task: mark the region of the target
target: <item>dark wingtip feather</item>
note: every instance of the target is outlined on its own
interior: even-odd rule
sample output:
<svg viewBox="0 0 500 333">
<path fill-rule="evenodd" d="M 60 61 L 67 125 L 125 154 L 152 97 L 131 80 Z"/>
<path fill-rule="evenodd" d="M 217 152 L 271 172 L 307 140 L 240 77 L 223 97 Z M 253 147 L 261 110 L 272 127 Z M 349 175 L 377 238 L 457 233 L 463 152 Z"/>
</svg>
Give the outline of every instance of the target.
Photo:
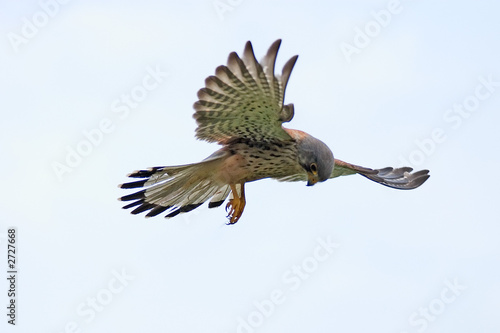
<svg viewBox="0 0 500 333">
<path fill-rule="evenodd" d="M 133 172 L 128 174 L 127 177 L 138 178 L 146 178 L 151 176 L 158 171 L 163 169 L 165 167 L 153 167 L 146 170 L 137 170 Z"/>
<path fill-rule="evenodd" d="M 253 54 L 253 49 L 251 41 L 247 41 L 245 44 L 245 46 L 244 50 L 252 51 Z"/>
<path fill-rule="evenodd" d="M 374 170 L 370 169 L 364 170 L 358 166 L 355 170 L 361 175 L 380 184 L 391 188 L 403 190 L 409 190 L 418 188 L 420 186 L 430 177 L 429 170 L 422 170 L 412 173 L 411 172 L 413 169 L 409 167 L 403 167 L 394 169 L 390 167 Z M 371 172 L 375 171 L 375 173 Z"/>
<path fill-rule="evenodd" d="M 121 201 L 127 201 L 139 199 L 143 199 L 145 196 L 145 191 L 147 190 L 143 190 L 129 195 L 124 196 L 118 199 Z"/>
<path fill-rule="evenodd" d="M 407 175 L 408 182 L 404 184 L 404 185 L 400 187 L 398 185 L 400 184 L 392 184 L 389 179 L 388 181 L 389 185 L 388 186 L 401 189 L 408 190 L 415 189 L 422 185 L 429 177 L 430 179 L 429 170 L 422 170 L 411 174 Z M 395 186 L 390 186 L 392 185 L 397 185 Z"/>
<path fill-rule="evenodd" d="M 204 203 L 199 203 L 195 204 L 189 204 L 181 207 L 173 211 L 164 217 L 166 218 L 170 218 L 178 215 L 178 214 L 191 211 L 202 205 Z"/>
<path fill-rule="evenodd" d="M 130 213 L 135 215 L 143 212 L 153 208 L 157 205 L 149 203 L 148 203 L 143 203 L 143 204 L 132 211 Z"/>
<path fill-rule="evenodd" d="M 150 212 L 147 213 L 145 217 L 147 218 L 156 216 L 161 213 L 170 208 L 172 207 L 170 206 L 163 206 L 157 205 L 157 206 L 153 208 Z"/>
<path fill-rule="evenodd" d="M 214 202 L 210 202 L 208 205 L 208 208 L 215 208 L 220 206 L 225 200 L 226 199 Z"/>
<path fill-rule="evenodd" d="M 134 188 L 138 188 L 143 187 L 145 183 L 146 183 L 148 179 L 143 180 L 134 182 L 124 183 L 117 186 L 120 188 L 127 189 Z"/>
<path fill-rule="evenodd" d="M 181 208 L 181 212 L 188 212 L 193 210 L 197 208 L 203 204 L 204 203 L 199 203 L 195 204 L 189 204 L 182 207 Z"/>
<path fill-rule="evenodd" d="M 140 200 L 138 200 L 132 203 L 126 205 L 121 208 L 125 209 L 128 209 L 135 206 L 142 204 L 145 201 L 142 199 Z"/>
<path fill-rule="evenodd" d="M 416 177 L 411 183 L 411 187 L 409 187 L 409 189 L 413 189 L 418 187 L 420 186 L 430 178 L 430 175 L 426 174 L 424 174 Z M 427 171 L 428 172 L 427 170 L 423 170 L 423 171 Z"/>
<path fill-rule="evenodd" d="M 413 173 L 414 178 L 415 177 L 419 177 L 424 175 L 428 175 L 429 171 L 430 170 L 420 170 L 420 171 Z"/>
<path fill-rule="evenodd" d="M 177 209 L 173 211 L 172 212 L 165 216 L 165 218 L 171 218 L 177 216 L 179 213 L 180 215 L 180 209 Z"/>
</svg>

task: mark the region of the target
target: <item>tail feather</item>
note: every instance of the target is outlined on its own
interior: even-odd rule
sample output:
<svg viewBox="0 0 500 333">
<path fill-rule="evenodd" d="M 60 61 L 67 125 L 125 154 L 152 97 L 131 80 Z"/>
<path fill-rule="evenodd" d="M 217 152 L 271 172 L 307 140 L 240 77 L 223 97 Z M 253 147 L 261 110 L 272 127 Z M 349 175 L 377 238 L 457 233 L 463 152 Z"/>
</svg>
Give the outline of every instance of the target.
<svg viewBox="0 0 500 333">
<path fill-rule="evenodd" d="M 211 208 L 219 207 L 226 199 L 230 193 L 231 189 L 229 185 L 226 185 L 226 186 L 222 188 L 213 196 L 211 201 L 209 203 L 208 207 Z"/>
<path fill-rule="evenodd" d="M 146 215 L 146 217 L 153 217 L 158 215 L 162 213 L 166 210 L 170 208 L 171 207 L 165 206 L 160 206 L 158 205 L 150 210 Z"/>
<path fill-rule="evenodd" d="M 145 170 L 134 171 L 127 176 L 134 178 L 145 178 L 140 180 L 122 184 L 118 186 L 125 189 L 144 188 L 139 191 L 119 198 L 120 201 L 134 201 L 122 207 L 126 209 L 135 207 L 130 214 L 136 214 L 147 212 L 146 217 L 156 216 L 167 211 L 166 217 L 170 218 L 182 213 L 191 211 L 210 199 L 209 208 L 220 206 L 230 193 L 230 187 L 226 184 L 220 183 L 213 178 L 213 172 L 222 161 L 226 155 L 218 154 L 201 162 L 188 165 L 169 167 L 156 167 Z"/>
</svg>

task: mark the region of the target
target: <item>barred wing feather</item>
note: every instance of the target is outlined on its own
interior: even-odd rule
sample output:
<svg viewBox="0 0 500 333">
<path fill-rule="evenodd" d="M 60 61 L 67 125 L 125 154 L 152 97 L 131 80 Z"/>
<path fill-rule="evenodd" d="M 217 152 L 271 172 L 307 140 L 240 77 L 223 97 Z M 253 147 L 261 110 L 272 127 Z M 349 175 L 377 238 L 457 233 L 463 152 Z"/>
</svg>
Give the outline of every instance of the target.
<svg viewBox="0 0 500 333">
<path fill-rule="evenodd" d="M 285 65 L 281 75 L 275 76 L 274 71 L 275 63 L 281 40 L 278 40 L 271 45 L 266 55 L 260 63 L 256 60 L 251 43 L 246 43 L 242 59 L 233 51 L 229 56 L 227 66 L 218 66 L 215 76 L 211 76 L 206 79 L 206 87 L 198 91 L 198 100 L 194 105 L 195 112 L 193 116 L 197 122 L 196 137 L 203 140 L 223 144 L 239 138 L 255 141 L 273 142 L 278 141 L 288 141 L 292 138 L 285 132 L 281 125 L 291 120 L 294 113 L 293 104 L 284 105 L 284 96 L 287 83 L 298 56 L 292 57 Z"/>
</svg>

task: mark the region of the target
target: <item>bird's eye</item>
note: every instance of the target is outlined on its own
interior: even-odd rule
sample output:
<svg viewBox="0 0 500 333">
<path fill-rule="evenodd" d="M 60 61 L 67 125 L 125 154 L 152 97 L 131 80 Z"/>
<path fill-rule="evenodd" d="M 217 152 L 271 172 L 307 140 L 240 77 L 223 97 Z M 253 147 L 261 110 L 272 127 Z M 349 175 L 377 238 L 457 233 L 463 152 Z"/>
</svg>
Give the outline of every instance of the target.
<svg viewBox="0 0 500 333">
<path fill-rule="evenodd" d="M 310 168 L 313 174 L 316 175 L 318 170 L 317 171 L 317 167 L 316 163 L 312 163 L 310 166 Z"/>
</svg>

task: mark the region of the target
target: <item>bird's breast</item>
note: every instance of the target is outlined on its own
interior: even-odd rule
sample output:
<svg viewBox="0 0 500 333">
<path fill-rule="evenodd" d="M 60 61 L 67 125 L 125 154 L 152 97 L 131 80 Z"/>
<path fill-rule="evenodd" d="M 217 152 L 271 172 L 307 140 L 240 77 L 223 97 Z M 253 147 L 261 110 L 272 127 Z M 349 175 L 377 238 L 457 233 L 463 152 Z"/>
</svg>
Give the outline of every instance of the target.
<svg viewBox="0 0 500 333">
<path fill-rule="evenodd" d="M 240 182 L 247 182 L 265 178 L 281 178 L 304 172 L 298 162 L 297 149 L 294 143 L 263 143 L 241 142 L 229 145 L 225 148 L 230 152 L 230 155 L 223 164 L 223 169 L 221 173 L 223 176 L 235 183 Z"/>
</svg>

